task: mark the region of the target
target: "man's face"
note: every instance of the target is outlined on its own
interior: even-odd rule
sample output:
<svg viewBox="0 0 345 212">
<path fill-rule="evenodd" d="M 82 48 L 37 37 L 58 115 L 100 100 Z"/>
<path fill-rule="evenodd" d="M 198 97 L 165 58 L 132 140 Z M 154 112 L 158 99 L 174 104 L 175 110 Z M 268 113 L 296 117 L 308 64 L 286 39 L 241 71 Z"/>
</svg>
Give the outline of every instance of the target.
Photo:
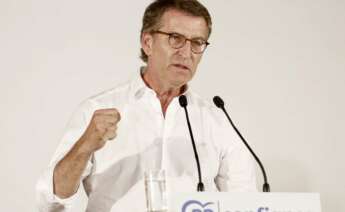
<svg viewBox="0 0 345 212">
<path fill-rule="evenodd" d="M 148 56 L 148 69 L 155 75 L 154 78 L 165 84 L 163 86 L 175 87 L 179 87 L 185 84 L 192 79 L 203 54 L 192 53 L 190 41 L 187 41 L 183 47 L 176 49 L 169 45 L 169 37 L 170 36 L 158 33 L 152 34 L 145 34 L 142 41 L 143 48 Z M 170 33 L 177 33 L 183 35 L 189 39 L 201 38 L 206 41 L 208 36 L 208 29 L 204 18 L 192 16 L 177 10 L 171 9 L 164 13 L 161 19 L 159 31 Z"/>
</svg>

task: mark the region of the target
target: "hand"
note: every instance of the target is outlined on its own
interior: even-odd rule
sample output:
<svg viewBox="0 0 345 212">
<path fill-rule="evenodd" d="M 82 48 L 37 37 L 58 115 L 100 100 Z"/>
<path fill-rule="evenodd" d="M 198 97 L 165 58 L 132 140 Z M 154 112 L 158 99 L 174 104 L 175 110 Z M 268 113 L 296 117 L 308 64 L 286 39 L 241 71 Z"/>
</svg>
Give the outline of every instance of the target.
<svg viewBox="0 0 345 212">
<path fill-rule="evenodd" d="M 86 130 L 81 138 L 83 144 L 83 149 L 88 152 L 92 153 L 102 148 L 108 140 L 113 140 L 116 136 L 117 124 L 120 120 L 120 113 L 114 107 L 109 109 L 104 109 L 96 110 L 93 115 L 91 120 Z"/>
</svg>

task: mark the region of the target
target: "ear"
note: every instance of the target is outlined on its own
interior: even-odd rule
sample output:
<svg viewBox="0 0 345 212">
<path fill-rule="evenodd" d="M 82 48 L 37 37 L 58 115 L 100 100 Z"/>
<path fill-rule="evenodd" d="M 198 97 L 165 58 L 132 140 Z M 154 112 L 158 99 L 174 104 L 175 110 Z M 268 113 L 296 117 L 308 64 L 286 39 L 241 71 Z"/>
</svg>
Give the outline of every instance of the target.
<svg viewBox="0 0 345 212">
<path fill-rule="evenodd" d="M 145 32 L 142 34 L 141 41 L 141 46 L 144 51 L 146 54 L 146 55 L 150 56 L 152 53 L 153 38 L 152 34 L 148 33 L 149 32 Z"/>
</svg>

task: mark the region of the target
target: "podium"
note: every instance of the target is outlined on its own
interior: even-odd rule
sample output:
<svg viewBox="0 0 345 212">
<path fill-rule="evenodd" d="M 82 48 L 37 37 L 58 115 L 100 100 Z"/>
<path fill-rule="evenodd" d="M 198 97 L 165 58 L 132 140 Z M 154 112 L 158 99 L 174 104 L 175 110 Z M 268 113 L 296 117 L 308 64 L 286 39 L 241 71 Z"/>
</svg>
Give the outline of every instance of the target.
<svg viewBox="0 0 345 212">
<path fill-rule="evenodd" d="M 317 193 L 257 193 L 222 192 L 197 192 L 193 193 L 171 193 L 168 197 L 168 204 L 169 212 L 321 212 L 320 195 Z"/>
</svg>

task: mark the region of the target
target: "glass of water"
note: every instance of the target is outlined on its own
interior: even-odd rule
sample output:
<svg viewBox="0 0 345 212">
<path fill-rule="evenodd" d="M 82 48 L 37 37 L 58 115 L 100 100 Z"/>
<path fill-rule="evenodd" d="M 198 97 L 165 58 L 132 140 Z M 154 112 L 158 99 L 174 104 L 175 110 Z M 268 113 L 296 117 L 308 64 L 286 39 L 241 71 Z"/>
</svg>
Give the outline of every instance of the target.
<svg viewBox="0 0 345 212">
<path fill-rule="evenodd" d="M 152 170 L 145 172 L 145 185 L 147 209 L 148 212 L 167 212 L 168 210 L 167 202 L 166 185 L 166 180 L 165 171 L 163 170 Z"/>
</svg>

